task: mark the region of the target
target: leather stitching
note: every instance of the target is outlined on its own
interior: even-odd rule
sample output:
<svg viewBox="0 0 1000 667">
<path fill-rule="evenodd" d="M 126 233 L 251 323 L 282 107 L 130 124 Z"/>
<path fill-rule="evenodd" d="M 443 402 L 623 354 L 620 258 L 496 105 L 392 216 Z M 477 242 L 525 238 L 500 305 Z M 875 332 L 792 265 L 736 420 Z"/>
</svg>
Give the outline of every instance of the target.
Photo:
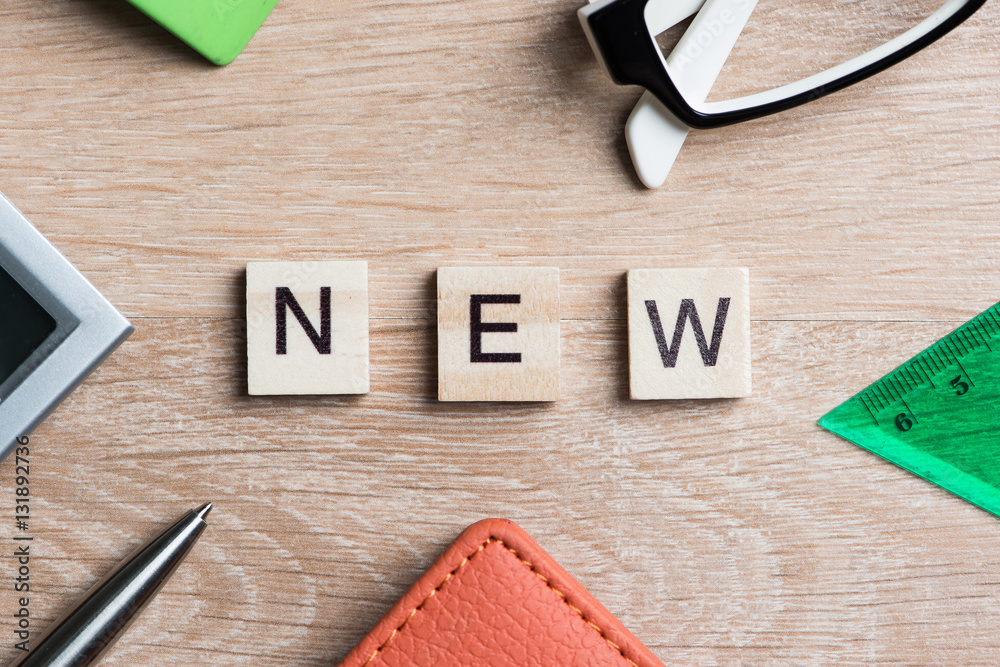
<svg viewBox="0 0 1000 667">
<path fill-rule="evenodd" d="M 457 567 L 447 574 L 443 580 L 417 605 L 410 612 L 400 625 L 391 632 L 389 636 L 369 657 L 361 667 L 366 667 L 376 658 L 378 654 L 385 650 L 396 636 L 401 632 L 412 618 L 423 608 L 425 604 L 441 590 L 443 586 L 459 572 L 474 557 L 485 549 L 490 543 L 497 543 L 512 554 L 534 574 L 589 626 L 596 631 L 603 640 L 620 654 L 624 660 L 634 667 L 640 667 L 637 663 L 626 656 L 622 648 L 605 635 L 604 631 L 596 624 L 587 619 L 583 611 L 573 605 L 567 600 L 566 595 L 552 585 L 547 578 L 536 570 L 531 562 L 521 557 L 515 549 L 506 545 L 505 541 L 491 536 L 469 555 L 463 558 Z"/>
</svg>

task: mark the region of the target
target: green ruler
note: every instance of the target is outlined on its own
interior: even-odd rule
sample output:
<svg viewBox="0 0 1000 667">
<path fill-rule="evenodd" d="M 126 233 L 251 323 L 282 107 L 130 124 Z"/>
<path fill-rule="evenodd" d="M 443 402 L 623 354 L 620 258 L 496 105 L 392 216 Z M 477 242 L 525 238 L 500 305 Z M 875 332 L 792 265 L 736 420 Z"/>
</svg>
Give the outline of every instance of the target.
<svg viewBox="0 0 1000 667">
<path fill-rule="evenodd" d="M 824 416 L 819 425 L 886 459 L 935 483 L 1000 517 L 1000 304 L 996 304 Z"/>
</svg>

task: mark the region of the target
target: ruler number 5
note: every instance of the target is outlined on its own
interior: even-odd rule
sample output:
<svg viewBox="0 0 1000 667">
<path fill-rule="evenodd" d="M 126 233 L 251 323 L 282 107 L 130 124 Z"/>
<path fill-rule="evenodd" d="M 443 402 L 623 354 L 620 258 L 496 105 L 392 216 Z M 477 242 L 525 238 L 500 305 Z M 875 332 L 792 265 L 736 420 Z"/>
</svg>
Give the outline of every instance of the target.
<svg viewBox="0 0 1000 667">
<path fill-rule="evenodd" d="M 952 388 L 956 389 L 956 395 L 961 396 L 965 394 L 969 391 L 969 383 L 962 381 L 962 375 L 957 376 L 950 383 Z"/>
</svg>

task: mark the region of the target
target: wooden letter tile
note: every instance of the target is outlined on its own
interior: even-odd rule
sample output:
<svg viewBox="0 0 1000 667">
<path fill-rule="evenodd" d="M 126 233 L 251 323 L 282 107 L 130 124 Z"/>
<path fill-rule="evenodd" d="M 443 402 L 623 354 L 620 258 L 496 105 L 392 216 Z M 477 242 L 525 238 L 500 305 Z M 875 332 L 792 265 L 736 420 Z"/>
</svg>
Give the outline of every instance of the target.
<svg viewBox="0 0 1000 667">
<path fill-rule="evenodd" d="M 247 326 L 248 390 L 251 395 L 301 394 L 363 394 L 369 392 L 369 356 L 367 263 L 362 261 L 333 261 L 329 262 L 256 262 L 247 264 Z"/>
<path fill-rule="evenodd" d="M 639 400 L 747 397 L 751 392 L 750 324 L 749 313 L 749 276 L 746 268 L 723 268 L 719 269 L 637 269 L 628 272 L 628 316 L 631 398 Z"/>
<path fill-rule="evenodd" d="M 442 268 L 438 270 L 438 398 L 442 401 L 554 401 L 558 399 L 560 358 L 559 273 L 556 268 L 494 267 Z"/>
</svg>

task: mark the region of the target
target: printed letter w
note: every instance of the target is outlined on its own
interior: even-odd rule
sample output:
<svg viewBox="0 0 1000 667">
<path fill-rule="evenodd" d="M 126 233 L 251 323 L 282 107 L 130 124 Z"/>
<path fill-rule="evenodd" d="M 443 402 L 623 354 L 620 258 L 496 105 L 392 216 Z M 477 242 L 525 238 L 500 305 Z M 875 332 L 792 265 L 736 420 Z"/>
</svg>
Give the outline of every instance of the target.
<svg viewBox="0 0 1000 667">
<path fill-rule="evenodd" d="M 285 287 L 277 287 L 275 293 L 276 327 L 276 354 L 281 355 L 287 354 L 287 339 L 286 308 L 291 311 L 317 350 L 321 354 L 328 355 L 332 353 L 331 314 L 331 287 L 320 287 L 320 330 L 318 334 L 289 288 Z"/>
<path fill-rule="evenodd" d="M 712 336 L 711 345 L 707 343 L 693 299 L 682 299 L 680 308 L 676 322 L 672 342 L 668 348 L 656 302 L 652 300 L 646 300 L 645 303 L 664 368 L 675 368 L 686 321 L 689 319 L 705 366 L 714 367 L 717 361 L 730 300 L 730 298 L 719 298 Z"/>
</svg>

